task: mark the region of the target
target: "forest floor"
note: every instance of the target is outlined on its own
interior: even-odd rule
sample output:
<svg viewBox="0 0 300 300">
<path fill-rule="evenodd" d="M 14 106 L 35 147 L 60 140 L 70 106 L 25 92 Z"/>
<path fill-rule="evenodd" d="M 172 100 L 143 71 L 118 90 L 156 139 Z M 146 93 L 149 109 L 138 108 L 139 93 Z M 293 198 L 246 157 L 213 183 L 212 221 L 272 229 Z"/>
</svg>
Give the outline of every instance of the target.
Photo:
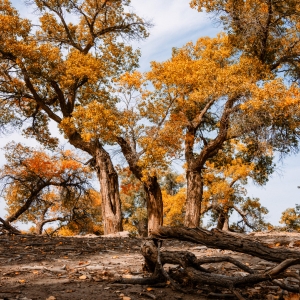
<svg viewBox="0 0 300 300">
<path fill-rule="evenodd" d="M 168 284 L 164 286 L 147 286 L 123 284 L 117 284 L 113 282 L 117 277 L 130 278 L 150 276 L 143 271 L 143 257 L 140 252 L 141 239 L 135 238 L 115 238 L 87 236 L 83 237 L 56 237 L 25 235 L 18 236 L 10 235 L 0 235 L 0 299 L 12 299 L 27 300 L 31 299 L 56 300 L 108 300 L 117 299 L 121 300 L 176 299 L 188 300 L 197 299 L 235 299 L 229 291 L 220 291 L 217 287 L 205 286 L 197 286 L 188 295 L 172 290 Z M 180 241 L 164 241 L 162 250 L 167 249 L 171 251 L 191 251 L 198 257 L 203 256 L 216 256 L 229 255 L 243 262 L 258 271 L 263 271 L 275 264 L 251 256 L 225 250 L 208 249 L 204 246 Z M 299 295 L 284 292 L 279 288 L 274 286 L 269 281 L 245 289 L 240 292 L 247 299 L 299 299 Z M 300 233 L 264 233 L 254 235 L 270 247 L 287 247 L 300 251 Z M 221 264 L 214 264 L 204 265 L 204 267 L 221 269 L 223 274 L 234 276 L 244 276 L 241 271 L 229 263 L 225 262 Z M 299 275 L 300 265 L 292 267 Z M 298 281 L 293 283 L 299 285 Z"/>
</svg>

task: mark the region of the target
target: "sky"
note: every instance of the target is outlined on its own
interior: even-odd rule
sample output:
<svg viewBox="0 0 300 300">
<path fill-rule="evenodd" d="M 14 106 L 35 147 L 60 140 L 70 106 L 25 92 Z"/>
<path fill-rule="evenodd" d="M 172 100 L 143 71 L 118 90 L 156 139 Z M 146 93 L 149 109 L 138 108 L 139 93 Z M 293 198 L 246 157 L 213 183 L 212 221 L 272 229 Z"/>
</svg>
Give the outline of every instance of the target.
<svg viewBox="0 0 300 300">
<path fill-rule="evenodd" d="M 189 0 L 132 0 L 132 9 L 140 16 L 152 22 L 154 25 L 150 30 L 150 37 L 144 41 L 133 43 L 134 47 L 140 48 L 142 53 L 140 61 L 140 67 L 141 71 L 145 71 L 149 70 L 151 61 L 163 61 L 171 57 L 172 47 L 181 47 L 188 42 L 192 41 L 194 42 L 199 38 L 205 36 L 216 36 L 221 31 L 221 27 L 217 27 L 205 13 L 199 13 L 189 7 Z M 247 185 L 248 196 L 260 198 L 262 204 L 268 208 L 269 212 L 267 220 L 276 226 L 281 216 L 281 212 L 287 208 L 294 207 L 296 203 L 300 203 L 300 189 L 296 189 L 300 184 L 300 178 L 299 174 L 300 166 L 300 155 L 292 155 L 277 163 L 277 170 L 270 178 L 269 182 L 263 187 L 259 187 L 252 184 Z M 33 140 L 24 139 L 18 132 L 10 135 L 0 137 L 0 147 L 13 140 L 17 142 L 21 142 L 31 146 L 38 144 Z M 32 8 L 24 6 L 24 0 L 11 0 L 14 6 L 19 10 L 21 15 L 32 19 L 37 20 L 37 15 L 31 14 Z M 0 217 L 4 217 L 6 213 L 4 200 L 0 198 Z M 0 167 L 5 163 L 4 154 L 0 150 Z"/>
</svg>

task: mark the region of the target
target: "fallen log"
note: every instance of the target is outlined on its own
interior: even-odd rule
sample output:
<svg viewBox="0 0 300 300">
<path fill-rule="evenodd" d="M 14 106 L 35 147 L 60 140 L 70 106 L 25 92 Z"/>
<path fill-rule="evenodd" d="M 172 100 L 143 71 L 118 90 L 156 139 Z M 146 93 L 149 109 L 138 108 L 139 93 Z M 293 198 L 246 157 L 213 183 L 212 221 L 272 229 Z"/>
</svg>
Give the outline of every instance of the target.
<svg viewBox="0 0 300 300">
<path fill-rule="evenodd" d="M 167 227 L 161 227 L 151 233 L 151 237 L 143 242 L 141 247 L 141 251 L 145 259 L 145 265 L 147 270 L 152 273 L 152 277 L 131 279 L 121 278 L 117 282 L 136 284 L 168 284 L 178 291 L 184 292 L 191 291 L 197 286 L 206 287 L 209 293 L 217 294 L 222 290 L 228 295 L 244 300 L 245 288 L 264 282 L 268 282 L 268 286 L 276 287 L 280 289 L 299 294 L 300 290 L 299 286 L 300 278 L 298 273 L 300 262 L 300 252 L 281 248 L 271 248 L 265 245 L 253 238 L 238 234 L 227 233 L 220 230 L 215 230 L 209 231 L 201 228 Z M 164 239 L 175 239 L 202 244 L 210 248 L 214 248 L 234 251 L 254 256 L 274 263 L 268 263 L 272 266 L 261 270 L 257 270 L 256 266 L 251 267 L 232 257 L 221 254 L 215 257 L 207 256 L 197 258 L 193 253 L 186 251 L 161 251 L 160 247 Z M 231 273 L 226 271 L 224 275 L 224 268 L 208 268 L 207 264 L 224 262 L 234 264 L 234 269 L 239 268 L 242 272 Z M 166 264 L 175 265 L 167 271 L 162 267 Z M 294 277 L 297 283 L 293 282 L 289 284 L 286 278 Z M 297 271 L 288 270 L 291 266 Z M 228 294 L 229 290 L 233 294 Z"/>
<path fill-rule="evenodd" d="M 253 237 L 250 237 L 239 234 L 226 232 L 216 229 L 212 229 L 211 231 L 200 228 L 172 227 L 167 227 L 161 226 L 156 230 L 151 232 L 151 237 L 158 239 L 174 239 L 192 242 L 204 245 L 210 248 L 234 251 L 247 254 L 258 257 L 265 260 L 276 262 L 282 262 L 288 258 L 292 259 L 296 259 L 300 258 L 300 252 L 293 250 L 277 248 L 271 248 L 264 245 Z"/>
</svg>

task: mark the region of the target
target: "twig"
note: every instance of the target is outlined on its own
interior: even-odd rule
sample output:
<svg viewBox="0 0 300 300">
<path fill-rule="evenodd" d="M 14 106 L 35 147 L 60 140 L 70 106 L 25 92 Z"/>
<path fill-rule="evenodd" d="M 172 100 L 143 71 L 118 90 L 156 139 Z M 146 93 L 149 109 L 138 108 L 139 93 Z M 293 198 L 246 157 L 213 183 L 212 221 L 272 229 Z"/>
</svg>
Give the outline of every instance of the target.
<svg viewBox="0 0 300 300">
<path fill-rule="evenodd" d="M 89 263 L 82 265 L 75 266 L 73 267 L 74 269 L 79 268 L 83 268 L 90 265 L 90 261 Z"/>
<path fill-rule="evenodd" d="M 154 295 L 150 293 L 143 292 L 139 294 L 145 296 L 146 296 L 153 299 L 157 299 L 158 298 Z"/>
<path fill-rule="evenodd" d="M 230 290 L 234 293 L 234 295 L 240 300 L 245 300 L 245 299 L 237 290 L 233 289 Z"/>
<path fill-rule="evenodd" d="M 284 290 L 295 293 L 299 293 L 300 292 L 300 288 L 299 286 L 297 287 L 292 286 L 288 285 L 287 285 L 279 280 L 275 279 L 274 281 L 273 279 L 273 283 L 274 283 Z"/>
</svg>

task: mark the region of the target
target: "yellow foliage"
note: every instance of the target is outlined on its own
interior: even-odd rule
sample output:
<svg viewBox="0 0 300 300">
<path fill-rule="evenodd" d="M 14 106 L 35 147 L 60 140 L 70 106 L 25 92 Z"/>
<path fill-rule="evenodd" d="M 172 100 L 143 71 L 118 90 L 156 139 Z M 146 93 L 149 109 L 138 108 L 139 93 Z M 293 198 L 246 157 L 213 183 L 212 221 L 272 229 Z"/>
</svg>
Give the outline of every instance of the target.
<svg viewBox="0 0 300 300">
<path fill-rule="evenodd" d="M 60 236 L 73 236 L 77 234 L 74 230 L 75 229 L 70 229 L 67 227 L 63 227 L 61 228 L 57 231 L 57 234 Z"/>
<path fill-rule="evenodd" d="M 163 189 L 162 193 L 164 208 L 164 225 L 167 226 L 178 226 L 183 225 L 184 217 L 184 208 L 186 200 L 186 188 L 182 188 L 174 195 L 170 195 L 164 190 Z"/>
<path fill-rule="evenodd" d="M 300 231 L 300 214 L 299 205 L 296 205 L 296 208 L 289 208 L 285 210 L 282 214 L 280 222 L 281 224 L 285 224 L 287 230 L 288 229 Z"/>
<path fill-rule="evenodd" d="M 97 102 L 93 101 L 85 107 L 79 107 L 73 112 L 73 116 L 71 120 L 70 120 L 81 134 L 82 138 L 86 141 L 90 141 L 91 139 L 100 138 L 107 142 L 114 142 L 121 131 L 119 126 L 120 120 L 117 112 L 111 108 Z"/>
<path fill-rule="evenodd" d="M 109 139 L 109 131 L 117 129 L 115 109 L 116 97 L 110 93 L 113 89 L 114 81 L 125 72 L 134 68 L 137 64 L 139 51 L 134 51 L 131 46 L 121 41 L 118 36 L 134 38 L 145 38 L 148 34 L 146 30 L 147 24 L 135 14 L 129 12 L 124 9 L 130 1 L 114 1 L 110 2 L 96 1 L 84 1 L 80 4 L 67 1 L 33 1 L 36 9 L 40 12 L 39 24 L 33 26 L 30 20 L 21 17 L 8 0 L 2 0 L 0 4 L 1 57 L 0 64 L 1 92 L 3 96 L 1 103 L 1 124 L 7 125 L 10 123 L 16 125 L 21 120 L 33 118 L 32 126 L 24 129 L 26 135 L 33 136 L 46 145 L 53 147 L 58 142 L 51 137 L 49 129 L 49 120 L 56 122 L 65 135 L 67 139 L 71 138 L 76 130 L 88 141 L 103 134 L 102 140 Z M 94 117 L 94 123 L 99 123 L 98 127 L 92 126 L 91 121 Z M 81 119 L 77 122 L 75 115 Z M 88 119 L 82 121 L 83 116 Z M 80 127 L 87 125 L 87 129 Z M 106 130 L 101 128 L 107 126 Z"/>
</svg>

